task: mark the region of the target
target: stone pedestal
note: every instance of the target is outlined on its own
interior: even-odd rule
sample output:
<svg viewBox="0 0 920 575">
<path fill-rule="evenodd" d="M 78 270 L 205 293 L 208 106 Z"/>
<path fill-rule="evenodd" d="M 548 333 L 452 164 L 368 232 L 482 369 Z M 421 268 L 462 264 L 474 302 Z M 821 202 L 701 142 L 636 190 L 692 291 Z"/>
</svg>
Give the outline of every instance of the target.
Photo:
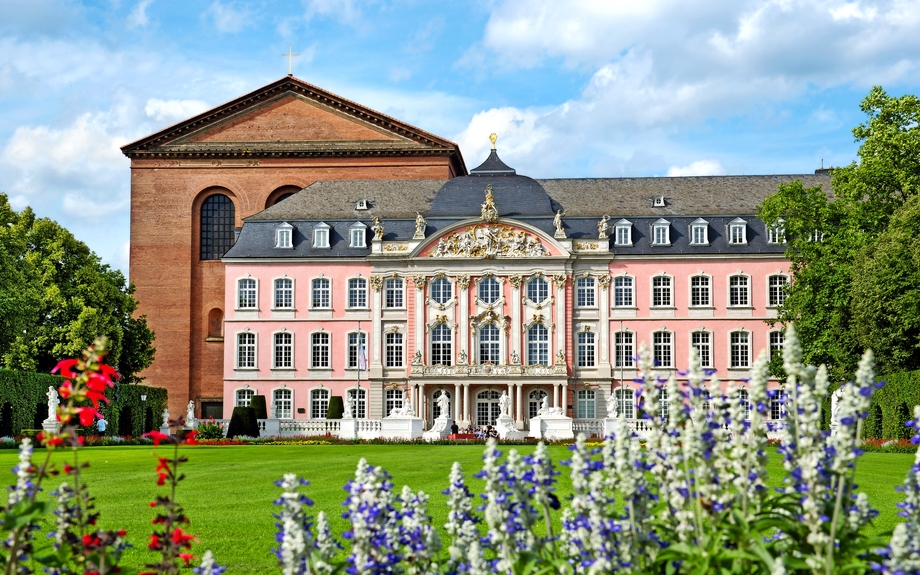
<svg viewBox="0 0 920 575">
<path fill-rule="evenodd" d="M 516 440 L 525 438 L 526 434 L 522 431 L 517 430 L 511 416 L 503 414 L 498 417 L 496 421 L 496 428 L 500 439 Z"/>
<path fill-rule="evenodd" d="M 160 433 L 164 434 L 165 435 L 170 435 L 171 431 L 170 427 L 167 425 L 162 425 L 159 429 Z"/>
<path fill-rule="evenodd" d="M 451 417 L 440 417 L 435 419 L 432 428 L 423 434 L 423 438 L 427 441 L 445 439 L 450 434 L 450 430 L 453 420 Z"/>
<path fill-rule="evenodd" d="M 539 439 L 558 440 L 574 439 L 573 422 L 571 418 L 561 415 L 554 415 L 548 414 L 535 417 L 530 420 L 530 437 Z"/>
<path fill-rule="evenodd" d="M 46 434 L 54 434 L 59 432 L 60 425 L 56 418 L 52 419 L 50 418 L 43 421 L 42 426 L 43 429 Z"/>
<path fill-rule="evenodd" d="M 610 437 L 614 433 L 616 421 L 615 419 L 608 418 L 603 421 L 603 434 L 605 438 Z"/>
<path fill-rule="evenodd" d="M 357 421 L 352 418 L 347 419 L 341 419 L 340 426 L 339 436 L 341 439 L 352 440 L 358 438 L 357 431 Z"/>
<path fill-rule="evenodd" d="M 416 417 L 398 417 L 390 416 L 382 420 L 382 424 L 381 437 L 385 439 L 406 439 L 411 440 L 423 436 L 423 419 Z"/>
</svg>

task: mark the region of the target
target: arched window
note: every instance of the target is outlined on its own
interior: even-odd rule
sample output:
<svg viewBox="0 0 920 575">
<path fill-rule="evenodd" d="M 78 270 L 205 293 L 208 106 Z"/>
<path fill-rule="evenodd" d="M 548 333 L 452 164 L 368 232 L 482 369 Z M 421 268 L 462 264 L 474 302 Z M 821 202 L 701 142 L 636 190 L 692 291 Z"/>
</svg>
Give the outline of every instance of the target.
<svg viewBox="0 0 920 575">
<path fill-rule="evenodd" d="M 255 390 L 247 387 L 236 391 L 235 406 L 244 407 L 248 407 L 251 403 L 251 399 L 255 394 Z"/>
<path fill-rule="evenodd" d="M 501 363 L 500 359 L 500 330 L 495 326 L 490 324 L 482 327 L 479 333 L 479 363 L 482 364 L 488 363 L 497 364 Z"/>
<path fill-rule="evenodd" d="M 217 308 L 213 308 L 209 313 L 208 318 L 208 339 L 222 339 L 223 319 L 223 313 L 221 309 Z"/>
<path fill-rule="evenodd" d="M 438 278 L 431 283 L 430 291 L 432 299 L 439 304 L 445 304 L 452 298 L 452 286 L 449 280 L 442 278 Z"/>
<path fill-rule="evenodd" d="M 528 329 L 527 336 L 527 347 L 528 351 L 527 358 L 528 365 L 549 365 L 549 333 L 546 327 L 541 324 L 536 324 Z"/>
<path fill-rule="evenodd" d="M 291 419 L 293 416 L 293 390 L 286 388 L 273 390 L 273 397 L 272 410 L 274 418 L 281 419 Z"/>
<path fill-rule="evenodd" d="M 531 391 L 528 396 L 528 418 L 532 419 L 537 416 L 543 400 L 548 394 L 543 389 L 536 389 L 538 390 Z"/>
<path fill-rule="evenodd" d="M 232 201 L 228 196 L 221 194 L 215 194 L 206 198 L 201 208 L 200 233 L 200 260 L 214 260 L 219 259 L 233 246 L 235 233 L 235 209 Z"/>
<path fill-rule="evenodd" d="M 495 304 L 501 296 L 501 287 L 499 283 L 496 279 L 490 277 L 482 280 L 478 286 L 478 298 L 482 303 L 489 304 Z"/>
<path fill-rule="evenodd" d="M 366 418 L 366 390 L 362 389 L 358 390 L 353 389 L 349 389 L 346 394 L 352 398 L 354 412 L 353 413 L 354 418 L 362 419 Z"/>
<path fill-rule="evenodd" d="M 540 276 L 532 279 L 527 283 L 526 292 L 526 296 L 529 301 L 536 304 L 542 304 L 549 296 L 549 289 L 548 282 Z"/>
</svg>

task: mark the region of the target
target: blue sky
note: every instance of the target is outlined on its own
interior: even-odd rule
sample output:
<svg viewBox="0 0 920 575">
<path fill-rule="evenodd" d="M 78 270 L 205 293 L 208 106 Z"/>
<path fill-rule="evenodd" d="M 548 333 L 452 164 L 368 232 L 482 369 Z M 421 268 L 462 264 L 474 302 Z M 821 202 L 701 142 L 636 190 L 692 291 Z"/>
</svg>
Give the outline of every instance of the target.
<svg viewBox="0 0 920 575">
<path fill-rule="evenodd" d="M 275 80 L 288 73 L 286 51 L 293 44 L 295 76 L 457 142 L 470 168 L 487 154 L 489 132 L 498 132 L 501 157 L 520 172 L 535 177 L 589 177 L 801 173 L 854 161 L 857 147 L 849 130 L 864 119 L 857 104 L 874 84 L 896 95 L 920 92 L 920 3 L 915 1 L 827 0 L 669 0 L 566 2 L 557 0 L 427 1 L 305 0 L 301 2 L 122 0 L 90 2 L 43 0 L 0 1 L 0 187 L 18 210 L 29 204 L 40 215 L 59 220 L 111 265 L 128 271 L 129 163 L 118 147 Z"/>
</svg>

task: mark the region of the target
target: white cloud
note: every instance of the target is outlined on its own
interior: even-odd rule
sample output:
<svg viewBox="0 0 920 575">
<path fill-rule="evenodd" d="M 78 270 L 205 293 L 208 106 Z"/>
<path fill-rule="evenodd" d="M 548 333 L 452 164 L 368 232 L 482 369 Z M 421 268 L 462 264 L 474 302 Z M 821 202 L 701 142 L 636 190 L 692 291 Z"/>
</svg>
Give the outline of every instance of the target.
<svg viewBox="0 0 920 575">
<path fill-rule="evenodd" d="M 132 10 L 127 19 L 128 27 L 130 29 L 141 27 L 145 27 L 149 22 L 149 18 L 146 11 L 150 4 L 152 4 L 153 0 L 140 0 L 133 10 Z"/>
<path fill-rule="evenodd" d="M 459 145 L 470 169 L 482 162 L 488 155 L 491 144 L 489 140 L 490 133 L 495 133 L 499 136 L 496 145 L 503 159 L 530 156 L 536 147 L 547 140 L 552 135 L 547 127 L 540 127 L 541 113 L 536 110 L 523 110 L 511 107 L 495 108 L 475 114 L 466 129 L 456 136 L 455 140 Z"/>
<path fill-rule="evenodd" d="M 205 12 L 204 15 L 212 20 L 217 30 L 223 33 L 234 33 L 242 30 L 251 24 L 252 12 L 245 8 L 238 8 L 234 3 L 226 4 L 222 4 L 219 0 L 215 0 L 208 8 Z"/>
<path fill-rule="evenodd" d="M 305 12 L 304 16 L 307 21 L 311 20 L 315 17 L 323 17 L 332 18 L 344 23 L 350 24 L 354 24 L 360 21 L 362 13 L 356 0 L 308 0 L 304 2 L 305 8 Z"/>
<path fill-rule="evenodd" d="M 718 160 L 708 159 L 693 162 L 685 166 L 671 166 L 668 170 L 666 175 L 669 177 L 684 176 L 699 176 L 722 175 L 727 173 L 725 169 Z"/>
<path fill-rule="evenodd" d="M 144 109 L 146 115 L 162 125 L 171 125 L 196 115 L 206 110 L 210 107 L 206 102 L 199 100 L 163 100 L 155 98 L 151 98 L 147 102 Z"/>
</svg>

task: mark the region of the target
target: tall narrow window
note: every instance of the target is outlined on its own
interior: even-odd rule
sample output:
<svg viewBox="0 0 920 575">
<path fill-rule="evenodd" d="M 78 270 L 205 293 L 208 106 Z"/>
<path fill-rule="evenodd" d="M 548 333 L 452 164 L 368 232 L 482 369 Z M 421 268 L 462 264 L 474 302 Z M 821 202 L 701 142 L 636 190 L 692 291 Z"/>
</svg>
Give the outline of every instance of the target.
<svg viewBox="0 0 920 575">
<path fill-rule="evenodd" d="M 656 365 L 663 367 L 672 367 L 673 363 L 673 336 L 671 332 L 659 332 L 653 332 L 653 354 Z"/>
<path fill-rule="evenodd" d="M 286 309 L 293 308 L 293 280 L 289 278 L 282 278 L 274 280 L 274 308 L 279 309 Z"/>
<path fill-rule="evenodd" d="M 549 365 L 549 333 L 547 328 L 541 324 L 535 324 L 528 329 L 527 334 L 527 350 L 528 348 L 527 359 L 529 365 Z"/>
<path fill-rule="evenodd" d="M 488 363 L 497 364 L 501 363 L 500 346 L 500 331 L 498 327 L 490 324 L 482 327 L 479 331 L 479 363 L 482 364 Z"/>
<path fill-rule="evenodd" d="M 360 278 L 353 278 L 348 280 L 348 308 L 367 308 L 367 280 Z"/>
<path fill-rule="evenodd" d="M 235 238 L 235 210 L 233 202 L 228 196 L 221 194 L 216 194 L 206 198 L 201 207 L 200 232 L 200 260 L 211 260 L 220 259 L 233 245 Z"/>
<path fill-rule="evenodd" d="M 691 276 L 691 306 L 712 306 L 711 291 L 711 278 L 708 276 Z"/>
<path fill-rule="evenodd" d="M 577 391 L 576 400 L 577 404 L 576 411 L 577 418 L 582 419 L 594 419 L 596 416 L 596 392 L 593 390 L 589 390 L 582 389 Z"/>
<path fill-rule="evenodd" d="M 331 283 L 329 279 L 325 278 L 320 278 L 312 280 L 311 307 L 320 309 L 329 308 L 331 301 Z"/>
<path fill-rule="evenodd" d="M 330 397 L 330 391 L 327 389 L 315 389 L 311 391 L 310 410 L 311 419 L 325 419 L 327 414 Z"/>
<path fill-rule="evenodd" d="M 311 368 L 318 369 L 326 369 L 330 368 L 330 333 L 322 332 L 311 334 Z"/>
<path fill-rule="evenodd" d="M 622 276 L 614 278 L 614 307 L 632 307 L 634 302 L 633 293 L 634 282 L 632 277 Z"/>
<path fill-rule="evenodd" d="M 619 388 L 614 391 L 619 404 L 618 407 L 625 419 L 635 419 L 635 394 L 633 390 L 629 388 Z"/>
<path fill-rule="evenodd" d="M 247 369 L 256 367 L 256 337 L 254 333 L 248 332 L 242 332 L 237 335 L 237 368 Z"/>
<path fill-rule="evenodd" d="M 452 285 L 450 281 L 445 278 L 438 278 L 431 282 L 430 292 L 432 300 L 439 304 L 446 304 L 452 297 Z"/>
<path fill-rule="evenodd" d="M 786 404 L 786 396 L 785 391 L 779 390 L 775 390 L 773 395 L 770 399 L 770 418 L 773 420 L 780 420 L 785 419 L 786 415 L 785 402 Z"/>
<path fill-rule="evenodd" d="M 542 304 L 549 296 L 548 282 L 540 276 L 532 279 L 527 283 L 526 296 L 529 301 L 536 304 Z"/>
<path fill-rule="evenodd" d="M 775 307 L 783 305 L 785 298 L 788 279 L 785 275 L 773 275 L 768 277 L 768 306 Z"/>
<path fill-rule="evenodd" d="M 745 389 L 740 389 L 738 393 L 737 399 L 740 404 L 744 420 L 750 420 L 751 408 L 751 403 L 749 397 L 749 392 Z"/>
<path fill-rule="evenodd" d="M 348 340 L 347 359 L 346 368 L 363 368 L 363 355 L 367 353 L 365 347 L 367 342 L 365 333 L 352 332 L 348 334 Z"/>
<path fill-rule="evenodd" d="M 281 419 L 290 419 L 293 415 L 293 392 L 291 389 L 283 388 L 281 389 L 273 390 L 273 396 L 272 409 L 274 418 Z"/>
<path fill-rule="evenodd" d="M 329 238 L 330 230 L 330 226 L 321 221 L 314 229 L 313 234 L 313 247 L 316 249 L 325 249 L 330 247 Z"/>
<path fill-rule="evenodd" d="M 771 358 L 779 356 L 781 357 L 784 347 L 784 331 L 771 331 L 769 334 L 769 349 Z"/>
<path fill-rule="evenodd" d="M 634 339 L 634 333 L 622 331 L 614 333 L 615 351 L 615 366 L 618 367 L 630 368 L 634 366 L 634 362 L 633 357 L 635 356 Z"/>
<path fill-rule="evenodd" d="M 667 390 L 663 389 L 659 389 L 658 395 L 659 407 L 659 415 L 663 420 L 667 420 L 669 416 L 669 396 Z"/>
<path fill-rule="evenodd" d="M 282 249 L 289 249 L 293 248 L 293 243 L 292 239 L 293 235 L 293 226 L 285 222 L 276 228 L 276 241 L 275 248 Z"/>
<path fill-rule="evenodd" d="M 767 241 L 771 244 L 782 244 L 786 243 L 784 225 L 785 222 L 781 219 L 776 224 L 767 227 Z"/>
<path fill-rule="evenodd" d="M 293 367 L 293 334 L 289 332 L 274 333 L 274 360 L 273 367 L 277 369 L 288 369 Z"/>
<path fill-rule="evenodd" d="M 359 222 L 350 227 L 349 232 L 349 236 L 350 240 L 349 247 L 354 248 L 362 248 L 366 247 L 366 226 Z"/>
<path fill-rule="evenodd" d="M 735 368 L 747 368 L 750 364 L 750 334 L 747 332 L 739 331 L 730 333 L 730 367 Z"/>
<path fill-rule="evenodd" d="M 698 355 L 701 367 L 711 367 L 712 361 L 711 335 L 709 332 L 701 331 L 691 333 L 691 345 L 697 348 Z"/>
<path fill-rule="evenodd" d="M 403 359 L 404 355 L 403 348 L 403 333 L 385 333 L 385 367 L 403 367 Z"/>
<path fill-rule="evenodd" d="M 477 296 L 480 301 L 485 304 L 494 304 L 501 298 L 501 287 L 498 281 L 493 278 L 489 277 L 481 280 L 477 289 Z"/>
<path fill-rule="evenodd" d="M 665 246 L 670 245 L 670 238 L 669 234 L 670 224 L 667 220 L 659 219 L 652 226 L 652 245 L 661 246 Z"/>
<path fill-rule="evenodd" d="M 747 244 L 746 232 L 747 226 L 746 221 L 740 218 L 736 218 L 729 223 L 729 244 Z"/>
<path fill-rule="evenodd" d="M 729 277 L 729 306 L 750 306 L 749 283 L 749 278 L 746 276 L 737 275 Z"/>
<path fill-rule="evenodd" d="M 347 391 L 347 395 L 351 397 L 353 408 L 353 416 L 359 419 L 363 419 L 367 417 L 367 393 L 365 389 L 356 390 L 352 388 Z"/>
<path fill-rule="evenodd" d="M 700 218 L 692 222 L 690 226 L 691 236 L 691 245 L 708 245 L 708 222 Z"/>
<path fill-rule="evenodd" d="M 452 365 L 452 330 L 448 325 L 442 324 L 431 330 L 431 361 L 432 365 L 441 365 L 448 366 Z"/>
<path fill-rule="evenodd" d="M 575 281 L 576 293 L 576 305 L 579 307 L 595 307 L 595 282 L 594 278 L 588 277 L 580 277 Z"/>
<path fill-rule="evenodd" d="M 404 284 L 402 279 L 396 278 L 391 278 L 384 281 L 384 304 L 386 308 L 404 308 Z"/>
<path fill-rule="evenodd" d="M 246 407 L 250 406 L 251 399 L 256 392 L 252 389 L 248 388 L 237 390 L 236 395 L 235 406 L 240 407 Z"/>
<path fill-rule="evenodd" d="M 256 280 L 251 278 L 245 278 L 238 281 L 238 309 L 257 309 L 257 295 Z"/>
<path fill-rule="evenodd" d="M 402 390 L 396 389 L 387 389 L 385 392 L 385 416 L 391 415 L 395 410 L 403 408 L 403 394 Z"/>
<path fill-rule="evenodd" d="M 620 246 L 631 246 L 632 244 L 631 235 L 632 223 L 627 220 L 619 220 L 615 225 L 615 245 Z"/>
<path fill-rule="evenodd" d="M 580 367 L 595 367 L 595 334 L 590 332 L 581 332 L 577 334 L 577 365 Z"/>
<path fill-rule="evenodd" d="M 672 278 L 668 276 L 657 276 L 652 278 L 652 306 L 659 307 L 668 307 L 672 306 Z"/>
</svg>

